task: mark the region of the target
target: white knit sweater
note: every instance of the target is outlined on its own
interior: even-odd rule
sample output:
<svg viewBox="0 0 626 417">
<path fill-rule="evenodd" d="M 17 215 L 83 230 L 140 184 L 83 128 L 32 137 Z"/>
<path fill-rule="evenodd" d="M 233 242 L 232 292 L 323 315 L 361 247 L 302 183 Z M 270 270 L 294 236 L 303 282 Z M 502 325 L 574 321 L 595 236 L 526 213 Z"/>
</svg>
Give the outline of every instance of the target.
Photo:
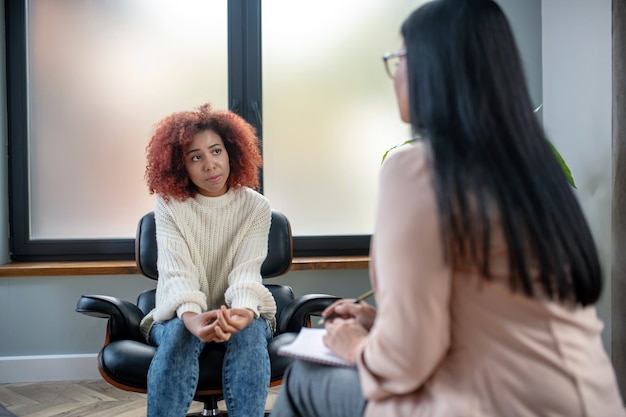
<svg viewBox="0 0 626 417">
<path fill-rule="evenodd" d="M 260 316 L 273 322 L 276 309 L 276 304 L 270 292 L 262 283 L 260 268 L 267 254 L 267 247 L 271 216 L 270 204 L 264 196 L 247 187 L 230 188 L 226 194 L 218 197 L 209 197 L 201 195 L 181 201 L 172 199 L 168 202 L 157 196 L 155 213 L 158 253 L 157 267 L 159 272 L 156 293 L 156 307 L 141 321 L 141 329 L 146 338 L 154 321 L 166 321 L 176 316 L 181 317 L 186 311 L 199 313 L 225 305 L 232 308 L 248 308 L 254 311 L 256 318 Z"/>
</svg>

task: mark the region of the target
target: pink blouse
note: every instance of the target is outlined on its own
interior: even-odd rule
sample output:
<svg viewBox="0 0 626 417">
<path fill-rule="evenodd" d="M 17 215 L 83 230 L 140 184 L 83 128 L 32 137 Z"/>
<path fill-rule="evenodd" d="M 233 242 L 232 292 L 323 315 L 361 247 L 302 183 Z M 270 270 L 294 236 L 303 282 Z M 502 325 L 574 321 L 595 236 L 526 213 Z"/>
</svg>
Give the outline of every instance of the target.
<svg viewBox="0 0 626 417">
<path fill-rule="evenodd" d="M 363 391 L 368 401 L 365 417 L 507 416 L 625 416 L 613 368 L 604 350 L 600 335 L 603 326 L 593 307 L 576 308 L 512 293 L 508 287 L 506 246 L 500 230 L 493 232 L 491 255 L 492 282 L 483 281 L 475 270 L 454 271 L 444 263 L 437 210 L 426 147 L 418 143 L 403 147 L 389 156 L 382 168 L 376 226 L 372 243 L 370 272 L 372 284 L 376 291 L 377 319 L 358 356 L 358 367 Z"/>
</svg>

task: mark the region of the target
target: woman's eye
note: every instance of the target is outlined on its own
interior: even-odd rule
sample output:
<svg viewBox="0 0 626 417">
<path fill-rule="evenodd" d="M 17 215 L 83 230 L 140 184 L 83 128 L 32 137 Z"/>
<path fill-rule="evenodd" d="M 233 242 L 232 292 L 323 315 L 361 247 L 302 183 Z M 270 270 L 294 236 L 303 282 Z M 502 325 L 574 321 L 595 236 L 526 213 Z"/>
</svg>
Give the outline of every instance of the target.
<svg viewBox="0 0 626 417">
<path fill-rule="evenodd" d="M 222 150 L 220 149 L 216 149 L 212 152 L 216 155 L 217 155 L 221 154 Z"/>
<path fill-rule="evenodd" d="M 199 161 L 201 159 L 199 155 L 195 155 L 193 156 L 192 156 L 191 160 L 194 161 Z"/>
</svg>

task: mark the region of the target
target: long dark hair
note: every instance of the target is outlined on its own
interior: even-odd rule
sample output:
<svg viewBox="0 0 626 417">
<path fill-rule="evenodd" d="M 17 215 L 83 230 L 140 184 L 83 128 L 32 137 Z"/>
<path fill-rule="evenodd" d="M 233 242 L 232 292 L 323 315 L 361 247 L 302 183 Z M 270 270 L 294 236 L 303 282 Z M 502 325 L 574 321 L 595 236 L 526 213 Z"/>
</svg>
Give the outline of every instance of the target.
<svg viewBox="0 0 626 417">
<path fill-rule="evenodd" d="M 429 144 L 432 154 L 434 184 L 447 260 L 455 267 L 471 262 L 490 280 L 488 252 L 494 220 L 501 222 L 508 249 L 512 291 L 522 291 L 529 296 L 537 296 L 537 287 L 531 278 L 531 266 L 538 269 L 540 290 L 549 298 L 589 305 L 597 301 L 602 289 L 601 272 L 596 247 L 580 206 L 533 111 L 519 54 L 509 23 L 498 5 L 490 0 L 434 0 L 419 8 L 406 19 L 401 30 L 407 49 L 411 127 Z"/>
</svg>

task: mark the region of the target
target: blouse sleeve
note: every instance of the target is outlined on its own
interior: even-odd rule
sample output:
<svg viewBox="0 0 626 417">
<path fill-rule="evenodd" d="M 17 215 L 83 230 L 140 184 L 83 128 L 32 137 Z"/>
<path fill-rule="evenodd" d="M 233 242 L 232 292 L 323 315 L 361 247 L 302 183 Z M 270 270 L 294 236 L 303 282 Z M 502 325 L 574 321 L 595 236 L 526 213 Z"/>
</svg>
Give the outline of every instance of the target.
<svg viewBox="0 0 626 417">
<path fill-rule="evenodd" d="M 450 344 L 450 319 L 449 306 L 451 279 L 451 270 L 444 262 L 436 204 L 429 167 L 422 144 L 408 146 L 387 158 L 381 172 L 375 232 L 372 242 L 372 265 L 370 269 L 371 278 L 376 290 L 377 317 L 371 332 L 362 346 L 357 359 L 364 395 L 370 400 L 379 400 L 415 391 L 428 379 L 444 356 Z"/>
</svg>

